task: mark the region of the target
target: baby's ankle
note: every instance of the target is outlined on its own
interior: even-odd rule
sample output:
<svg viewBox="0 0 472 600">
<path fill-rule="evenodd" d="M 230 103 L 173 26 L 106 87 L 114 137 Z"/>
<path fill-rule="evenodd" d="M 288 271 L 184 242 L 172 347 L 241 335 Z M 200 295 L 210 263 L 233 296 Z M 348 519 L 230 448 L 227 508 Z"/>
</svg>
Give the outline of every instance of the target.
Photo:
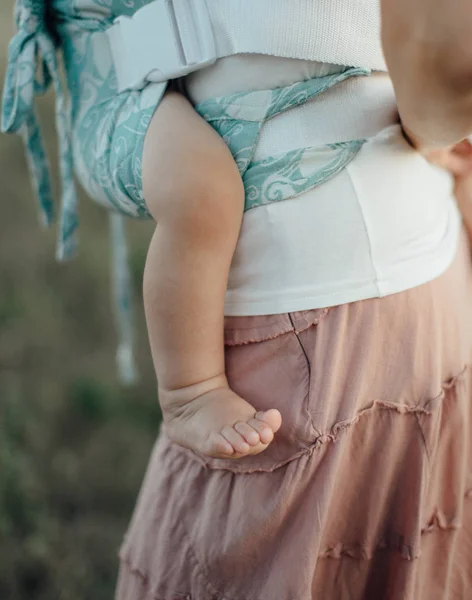
<svg viewBox="0 0 472 600">
<path fill-rule="evenodd" d="M 164 418 L 173 418 L 181 414 L 185 409 L 189 403 L 194 401 L 211 391 L 218 389 L 228 389 L 229 385 L 225 374 L 220 374 L 208 379 L 189 385 L 179 388 L 169 388 L 158 386 L 158 396 Z"/>
</svg>

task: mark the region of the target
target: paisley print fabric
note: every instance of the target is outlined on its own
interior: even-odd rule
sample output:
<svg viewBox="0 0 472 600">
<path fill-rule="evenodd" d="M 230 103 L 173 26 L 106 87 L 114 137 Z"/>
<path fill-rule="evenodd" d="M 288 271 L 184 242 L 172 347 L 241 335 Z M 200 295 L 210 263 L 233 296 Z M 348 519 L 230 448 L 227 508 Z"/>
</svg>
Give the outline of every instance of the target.
<svg viewBox="0 0 472 600">
<path fill-rule="evenodd" d="M 112 209 L 131 217 L 150 218 L 142 193 L 141 160 L 144 138 L 149 122 L 165 91 L 167 84 L 149 84 L 142 90 L 117 94 L 115 74 L 105 32 L 116 17 L 123 14 L 131 15 L 150 0 L 53 0 L 48 10 L 46 0 L 17 0 L 16 9 L 17 34 L 10 44 L 9 62 L 4 95 L 2 127 L 4 131 L 20 132 L 24 134 L 43 222 L 50 224 L 54 217 L 47 161 L 34 109 L 34 95 L 43 93 L 52 82 L 57 92 L 57 127 L 61 143 L 61 170 L 63 189 L 59 250 L 59 258 L 69 258 L 76 248 L 75 233 L 77 228 L 76 199 L 72 176 L 73 166 L 81 182 L 92 198 Z M 305 148 L 257 162 L 251 161 L 261 128 L 266 120 L 305 102 L 349 77 L 369 74 L 367 70 L 341 68 L 341 73 L 302 82 L 280 89 L 237 94 L 204 102 L 195 108 L 223 137 L 232 151 L 244 181 L 247 194 L 246 210 L 271 202 L 289 199 L 321 183 L 338 172 L 357 152 L 364 140 L 313 148 Z M 60 46 L 64 60 L 70 103 L 67 108 L 59 74 L 57 51 Z M 36 76 L 38 64 L 43 78 L 40 82 Z"/>
<path fill-rule="evenodd" d="M 300 149 L 258 161 L 253 160 L 261 128 L 265 122 L 283 112 L 307 102 L 322 93 L 350 77 L 366 75 L 370 72 L 360 68 L 342 68 L 341 72 L 301 82 L 285 87 L 272 90 L 242 93 L 203 102 L 195 107 L 197 111 L 223 137 L 230 149 L 237 164 L 244 183 L 246 194 L 245 211 L 272 202 L 290 199 L 319 185 L 337 173 L 353 159 L 366 140 L 361 140 Z"/>
</svg>

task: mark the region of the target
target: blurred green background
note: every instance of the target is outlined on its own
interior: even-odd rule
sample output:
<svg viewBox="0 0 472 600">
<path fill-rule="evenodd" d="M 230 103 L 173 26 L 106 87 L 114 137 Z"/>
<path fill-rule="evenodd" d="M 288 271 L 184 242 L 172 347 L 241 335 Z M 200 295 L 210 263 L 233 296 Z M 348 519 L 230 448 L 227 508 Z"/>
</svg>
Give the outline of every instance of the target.
<svg viewBox="0 0 472 600">
<path fill-rule="evenodd" d="M 160 420 L 154 377 L 145 330 L 140 290 L 146 250 L 151 231 L 151 223 L 129 222 L 130 259 L 136 293 L 138 354 L 141 382 L 133 388 L 123 388 L 118 381 L 114 362 L 116 342 L 110 295 L 109 242 L 107 213 L 82 194 L 80 201 L 80 254 L 76 260 L 63 265 L 54 262 L 55 231 L 43 231 L 38 223 L 36 207 L 26 167 L 22 142 L 18 136 L 0 135 L 0 499 L 0 600 L 99 600 L 112 598 L 117 572 L 117 553 L 128 522 Z M 0 0 L 0 75 L 3 82 L 9 39 L 12 33 L 12 0 Z M 53 166 L 56 153 L 52 96 L 38 104 Z"/>
</svg>

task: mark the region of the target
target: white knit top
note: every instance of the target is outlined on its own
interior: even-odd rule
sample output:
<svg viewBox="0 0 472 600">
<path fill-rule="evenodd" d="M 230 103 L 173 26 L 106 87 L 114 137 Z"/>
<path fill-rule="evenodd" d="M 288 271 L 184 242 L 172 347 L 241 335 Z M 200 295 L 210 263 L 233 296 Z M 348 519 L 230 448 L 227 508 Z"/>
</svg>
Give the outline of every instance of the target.
<svg viewBox="0 0 472 600">
<path fill-rule="evenodd" d="M 237 53 L 269 54 L 289 58 L 297 58 L 314 61 L 361 67 L 386 71 L 380 40 L 380 10 L 378 0 L 206 0 L 210 13 L 216 40 L 218 56 L 222 57 Z"/>
</svg>

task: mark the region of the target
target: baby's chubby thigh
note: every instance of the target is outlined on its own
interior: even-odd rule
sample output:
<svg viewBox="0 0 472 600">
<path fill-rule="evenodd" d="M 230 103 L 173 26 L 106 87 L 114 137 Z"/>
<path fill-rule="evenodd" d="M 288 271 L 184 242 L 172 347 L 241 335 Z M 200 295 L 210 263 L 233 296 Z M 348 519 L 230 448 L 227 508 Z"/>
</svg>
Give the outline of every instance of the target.
<svg viewBox="0 0 472 600">
<path fill-rule="evenodd" d="M 167 221 L 193 231 L 203 230 L 205 235 L 221 234 L 228 228 L 239 227 L 244 207 L 244 187 L 236 164 L 226 144 L 218 134 L 194 109 L 188 100 L 181 93 L 170 91 L 165 94 L 148 127 L 143 149 L 142 173 L 144 200 L 153 218 L 158 222 Z"/>
</svg>

